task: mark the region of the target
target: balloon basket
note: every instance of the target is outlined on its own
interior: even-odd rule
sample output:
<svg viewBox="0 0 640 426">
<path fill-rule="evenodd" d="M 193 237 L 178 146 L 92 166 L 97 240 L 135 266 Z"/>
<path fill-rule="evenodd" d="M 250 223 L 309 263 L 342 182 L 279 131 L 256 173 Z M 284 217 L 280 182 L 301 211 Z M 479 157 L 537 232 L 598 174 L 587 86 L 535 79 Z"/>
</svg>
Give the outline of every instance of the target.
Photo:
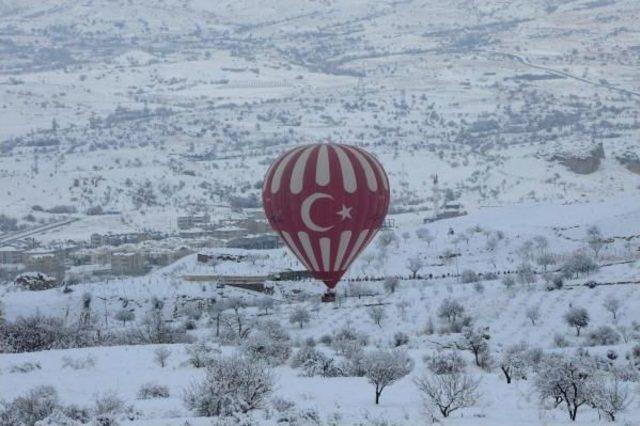
<svg viewBox="0 0 640 426">
<path fill-rule="evenodd" d="M 328 303 L 335 302 L 336 298 L 336 296 L 335 292 L 330 291 L 326 291 L 322 296 L 321 301 L 324 303 Z"/>
</svg>

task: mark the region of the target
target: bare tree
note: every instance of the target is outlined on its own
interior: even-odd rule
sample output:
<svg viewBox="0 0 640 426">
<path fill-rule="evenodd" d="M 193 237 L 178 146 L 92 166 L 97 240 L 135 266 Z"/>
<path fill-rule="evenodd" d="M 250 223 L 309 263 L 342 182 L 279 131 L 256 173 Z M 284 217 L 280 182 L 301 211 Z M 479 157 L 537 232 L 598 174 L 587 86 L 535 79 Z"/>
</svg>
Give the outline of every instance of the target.
<svg viewBox="0 0 640 426">
<path fill-rule="evenodd" d="M 505 275 L 501 281 L 504 286 L 508 289 L 510 289 L 514 287 L 516 283 L 515 279 L 512 276 L 508 275 L 506 277 Z"/>
<path fill-rule="evenodd" d="M 613 296 L 614 295 L 610 295 L 603 301 L 603 306 L 606 310 L 612 314 L 613 321 L 617 319 L 617 313 L 619 310 L 621 305 L 620 300 Z"/>
<path fill-rule="evenodd" d="M 534 306 L 529 307 L 526 312 L 525 315 L 531 322 L 534 327 L 536 325 L 536 321 L 539 319 L 540 315 L 539 306 L 537 305 L 532 305 Z"/>
<path fill-rule="evenodd" d="M 273 299 L 269 297 L 264 297 L 260 299 L 259 299 L 257 303 L 258 308 L 264 311 L 267 316 L 269 312 L 269 309 L 273 309 L 275 305 L 275 303 Z"/>
<path fill-rule="evenodd" d="M 493 252 L 497 249 L 499 241 L 496 238 L 492 237 L 488 239 L 485 246 L 488 252 Z"/>
<path fill-rule="evenodd" d="M 445 419 L 453 412 L 457 410 L 475 405 L 479 397 L 478 389 L 480 381 L 465 373 L 438 374 L 434 375 L 426 373 L 415 381 L 415 384 L 422 393 L 425 404 L 431 412 L 435 407 Z"/>
<path fill-rule="evenodd" d="M 219 337 L 220 333 L 220 327 L 224 311 L 228 309 L 228 306 L 221 299 L 209 307 L 209 314 L 211 318 L 215 320 L 216 324 L 216 337 Z"/>
<path fill-rule="evenodd" d="M 597 226 L 593 225 L 587 229 L 586 236 L 586 240 L 589 247 L 594 252 L 594 256 L 597 261 L 600 252 L 607 243 L 605 238 L 603 238 L 600 230 Z"/>
<path fill-rule="evenodd" d="M 629 343 L 630 338 L 632 337 L 632 333 L 629 327 L 624 325 L 617 325 L 616 329 L 622 338 L 624 342 L 625 343 Z"/>
<path fill-rule="evenodd" d="M 476 366 L 483 368 L 490 368 L 489 350 L 488 341 L 491 336 L 487 333 L 488 328 L 479 328 L 475 330 L 470 328 L 464 332 L 462 343 L 458 345 L 459 348 L 470 351 L 474 356 Z"/>
<path fill-rule="evenodd" d="M 588 313 L 585 308 L 577 307 L 572 307 L 564 316 L 565 322 L 570 326 L 576 328 L 576 335 L 580 337 L 580 330 L 583 328 L 588 326 L 590 318 Z"/>
<path fill-rule="evenodd" d="M 359 300 L 364 294 L 365 296 L 366 292 L 364 286 L 359 282 L 350 282 L 349 285 L 349 292 L 351 296 L 356 296 Z"/>
<path fill-rule="evenodd" d="M 443 300 L 438 310 L 438 317 L 445 319 L 452 325 L 456 322 L 456 320 L 464 314 L 465 308 L 458 301 L 447 298 Z"/>
<path fill-rule="evenodd" d="M 625 410 L 632 401 L 628 386 L 622 382 L 614 375 L 609 375 L 601 380 L 598 384 L 599 385 L 595 390 L 591 403 L 598 411 L 606 416 L 610 421 L 615 422 L 617 413 Z"/>
<path fill-rule="evenodd" d="M 500 362 L 500 368 L 503 373 L 508 384 L 511 383 L 512 379 L 525 379 L 526 377 L 528 361 L 527 358 L 527 354 L 528 346 L 523 342 L 515 344 L 504 349 Z"/>
<path fill-rule="evenodd" d="M 386 311 L 383 305 L 376 305 L 378 306 L 373 306 L 368 309 L 368 314 L 375 324 L 382 328 L 381 323 L 386 317 Z"/>
<path fill-rule="evenodd" d="M 163 346 L 159 346 L 161 347 L 157 347 L 154 351 L 154 360 L 158 363 L 160 367 L 164 368 L 166 366 L 167 360 L 170 356 L 171 355 L 171 351 L 167 348 Z"/>
<path fill-rule="evenodd" d="M 227 300 L 226 306 L 234 311 L 234 314 L 236 321 L 238 337 L 241 338 L 246 337 L 248 330 L 244 329 L 244 323 L 243 325 L 244 317 L 242 312 L 247 306 L 246 302 L 243 298 L 235 296 L 237 297 L 232 297 Z"/>
<path fill-rule="evenodd" d="M 414 278 L 415 279 L 419 271 L 423 268 L 424 264 L 423 260 L 419 256 L 415 256 L 410 258 L 409 258 L 407 263 L 407 267 L 412 273 L 412 278 Z"/>
<path fill-rule="evenodd" d="M 433 236 L 427 228 L 419 228 L 416 232 L 417 237 L 423 241 L 427 242 L 428 247 L 430 247 L 430 244 L 435 240 L 435 236 Z"/>
<path fill-rule="evenodd" d="M 597 386 L 596 381 L 596 366 L 592 359 L 585 357 L 571 357 L 559 354 L 552 354 L 544 358 L 539 365 L 534 384 L 542 401 L 551 400 L 555 408 L 561 404 L 565 405 L 571 420 L 575 421 L 579 407 L 586 404 L 590 404 L 593 400 L 593 393 Z"/>
<path fill-rule="evenodd" d="M 395 293 L 396 289 L 398 288 L 399 284 L 400 281 L 398 277 L 393 276 L 389 276 L 385 278 L 384 285 L 385 290 L 390 293 Z"/>
<path fill-rule="evenodd" d="M 118 321 L 122 321 L 124 327 L 124 324 L 125 326 L 127 321 L 131 321 L 135 319 L 135 314 L 133 311 L 126 309 L 121 309 L 116 313 L 115 317 Z"/>
<path fill-rule="evenodd" d="M 554 264 L 556 263 L 556 259 L 554 255 L 550 253 L 545 252 L 536 257 L 535 261 L 538 265 L 542 266 L 545 272 L 546 272 L 549 266 Z"/>
<path fill-rule="evenodd" d="M 403 351 L 399 350 L 388 351 L 382 350 L 377 350 L 366 354 L 364 360 L 365 376 L 371 384 L 375 385 L 375 404 L 379 404 L 380 396 L 384 389 L 407 375 L 413 370 L 414 364 L 413 360 Z"/>
<path fill-rule="evenodd" d="M 307 309 L 301 306 L 294 308 L 294 309 L 289 318 L 290 323 L 298 323 L 301 329 L 304 325 L 310 321 L 310 315 Z"/>
<path fill-rule="evenodd" d="M 393 230 L 385 230 L 381 232 L 377 238 L 377 243 L 381 250 L 385 250 L 393 243 L 398 241 L 398 238 L 396 234 Z"/>
<path fill-rule="evenodd" d="M 547 238 L 544 236 L 540 235 L 533 237 L 533 242 L 537 251 L 538 251 L 539 255 L 543 255 L 547 250 L 549 246 L 549 242 Z"/>
<path fill-rule="evenodd" d="M 188 360 L 191 365 L 195 368 L 203 368 L 207 366 L 210 362 L 212 355 L 212 349 L 203 342 L 199 342 L 185 347 L 185 351 L 189 357 Z"/>
<path fill-rule="evenodd" d="M 360 258 L 360 259 L 363 263 L 363 271 L 367 270 L 375 259 L 376 258 L 375 254 L 371 252 L 368 252 L 363 254 Z"/>
<path fill-rule="evenodd" d="M 568 257 L 562 266 L 563 272 L 567 278 L 573 276 L 577 279 L 581 274 L 584 275 L 598 270 L 598 266 L 594 259 L 585 253 L 578 251 Z"/>
</svg>

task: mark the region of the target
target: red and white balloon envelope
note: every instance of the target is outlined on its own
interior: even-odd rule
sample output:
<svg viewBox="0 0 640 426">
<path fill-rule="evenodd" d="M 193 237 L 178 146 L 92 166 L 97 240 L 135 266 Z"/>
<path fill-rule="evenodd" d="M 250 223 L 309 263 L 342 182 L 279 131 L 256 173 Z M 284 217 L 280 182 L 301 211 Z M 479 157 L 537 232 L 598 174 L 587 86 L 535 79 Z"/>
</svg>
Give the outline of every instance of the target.
<svg viewBox="0 0 640 426">
<path fill-rule="evenodd" d="M 319 143 L 296 147 L 280 156 L 272 165 L 265 176 L 263 190 L 263 204 L 267 219 L 289 248 L 311 273 L 316 278 L 324 282 L 331 291 L 340 279 L 358 255 L 372 240 L 383 223 L 388 210 L 390 195 L 388 178 L 381 164 L 370 154 L 360 148 L 348 145 L 329 143 Z"/>
</svg>

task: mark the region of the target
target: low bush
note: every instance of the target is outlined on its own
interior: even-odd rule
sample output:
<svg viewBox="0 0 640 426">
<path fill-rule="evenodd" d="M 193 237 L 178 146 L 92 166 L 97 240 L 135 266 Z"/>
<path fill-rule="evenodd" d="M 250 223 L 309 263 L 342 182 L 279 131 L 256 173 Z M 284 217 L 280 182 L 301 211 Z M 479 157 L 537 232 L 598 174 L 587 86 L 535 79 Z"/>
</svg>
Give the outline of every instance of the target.
<svg viewBox="0 0 640 426">
<path fill-rule="evenodd" d="M 586 337 L 586 343 L 591 346 L 597 346 L 612 345 L 616 344 L 620 342 L 620 335 L 611 327 L 607 325 L 603 325 L 589 332 Z"/>
<path fill-rule="evenodd" d="M 241 348 L 242 352 L 248 357 L 255 360 L 261 360 L 272 366 L 280 365 L 287 361 L 291 353 L 291 343 L 289 339 L 278 339 L 274 338 L 265 331 L 260 331 L 256 332 L 252 332 L 247 339 L 243 340 Z"/>
<path fill-rule="evenodd" d="M 201 382 L 192 384 L 185 392 L 183 398 L 186 406 L 200 416 L 228 416 L 237 413 L 244 413 L 262 406 L 273 390 L 274 380 L 271 369 L 263 363 L 254 361 L 244 357 L 234 355 L 227 357 L 218 357 L 213 359 L 208 367 L 205 379 Z"/>
<path fill-rule="evenodd" d="M 26 395 L 15 398 L 11 403 L 7 403 L 0 407 L 0 424 L 4 426 L 18 426 L 25 425 L 32 426 L 37 422 L 46 418 L 57 410 L 61 409 L 56 389 L 51 386 L 43 385 L 32 389 Z"/>
<path fill-rule="evenodd" d="M 402 332 L 396 332 L 394 335 L 393 342 L 393 347 L 397 347 L 409 344 L 409 337 L 406 333 Z"/>
<path fill-rule="evenodd" d="M 462 357 L 456 352 L 440 352 L 432 357 L 425 357 L 424 360 L 428 369 L 435 374 L 444 374 L 463 373 L 466 369 L 466 363 Z"/>
<path fill-rule="evenodd" d="M 471 283 L 478 282 L 480 278 L 478 274 L 474 271 L 469 269 L 467 269 L 462 272 L 461 277 L 461 282 L 464 283 Z"/>
<path fill-rule="evenodd" d="M 303 375 L 309 377 L 315 376 L 330 377 L 334 377 L 342 375 L 342 372 L 335 363 L 333 358 L 328 356 L 311 346 L 304 346 L 296 352 L 291 361 L 291 366 L 295 368 L 301 368 L 303 371 Z"/>
<path fill-rule="evenodd" d="M 144 399 L 167 398 L 170 396 L 169 388 L 166 386 L 157 384 L 157 383 L 150 382 L 142 385 L 138 391 L 137 395 L 138 399 Z"/>
<path fill-rule="evenodd" d="M 62 359 L 63 363 L 62 364 L 62 368 L 71 368 L 75 370 L 85 369 L 94 367 L 96 362 L 94 356 L 88 355 L 84 358 L 77 358 L 75 359 L 65 355 Z"/>
<path fill-rule="evenodd" d="M 341 355 L 348 356 L 351 352 L 356 351 L 367 345 L 368 345 L 369 337 L 365 334 L 358 331 L 350 327 L 344 327 L 335 332 L 332 338 L 331 346 Z"/>
<path fill-rule="evenodd" d="M 186 347 L 185 350 L 188 356 L 188 363 L 192 366 L 196 368 L 203 368 L 207 366 L 211 359 L 214 353 L 212 348 L 211 348 L 204 343 L 197 343 Z"/>
<path fill-rule="evenodd" d="M 41 369 L 40 363 L 36 362 L 23 362 L 25 363 L 16 364 L 12 365 L 9 370 L 10 373 L 27 373 L 32 371 Z"/>
</svg>

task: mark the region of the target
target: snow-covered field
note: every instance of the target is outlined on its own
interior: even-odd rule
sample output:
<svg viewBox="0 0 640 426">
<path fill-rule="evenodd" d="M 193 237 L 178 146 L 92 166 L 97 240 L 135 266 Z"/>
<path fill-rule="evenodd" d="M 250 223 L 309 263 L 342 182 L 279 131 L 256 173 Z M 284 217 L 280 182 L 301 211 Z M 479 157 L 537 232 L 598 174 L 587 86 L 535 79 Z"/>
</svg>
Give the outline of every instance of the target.
<svg viewBox="0 0 640 426">
<path fill-rule="evenodd" d="M 497 278 L 462 284 L 460 278 L 402 279 L 393 294 L 380 282 L 340 283 L 339 303 L 319 304 L 322 284 L 312 281 L 275 283 L 274 308 L 266 313 L 254 305 L 265 299 L 259 293 L 182 280 L 182 276 L 194 274 L 255 274 L 271 269 L 300 268 L 292 256 L 281 250 L 260 251 L 258 258 L 240 263 L 223 261 L 213 267 L 197 263 L 193 255 L 144 277 L 76 285 L 66 295 L 61 288 L 35 292 L 7 288 L 2 296 L 8 321 L 34 314 L 63 317 L 71 325 L 82 315 L 82 295 L 91 293 L 93 326 L 105 332 L 139 328 L 155 297 L 164 302 L 164 313 L 173 325 L 184 325 L 188 315 L 185 305 L 212 298 L 227 300 L 242 296 L 249 307 L 240 309 L 243 320 L 257 330 L 267 319 L 281 323 L 296 351 L 311 337 L 322 352 L 340 359 L 344 359 L 320 338 L 348 326 L 369 336 L 365 351 L 393 348 L 396 333 L 405 333 L 408 341 L 401 345 L 415 363 L 411 372 L 383 392 L 379 406 L 373 403 L 373 388 L 364 377 L 305 377 L 300 367 L 292 368 L 289 361 L 275 368 L 275 387 L 272 396 L 294 402 L 296 408 L 283 413 L 269 405 L 246 416 L 245 422 L 275 424 L 282 418 L 319 419 L 320 423 L 349 424 L 424 424 L 428 419 L 414 381 L 426 370 L 424 358 L 460 340 L 463 335 L 442 330 L 447 321 L 437 315 L 445 298 L 459 302 L 473 321 L 473 327 L 487 327 L 489 350 L 495 362 L 492 368 L 476 368 L 471 352 L 461 351 L 471 375 L 481 378 L 476 405 L 453 413 L 447 424 L 483 425 L 542 424 L 571 423 L 564 409 L 541 406 L 531 377 L 507 384 L 499 366 L 506 348 L 521 341 L 547 352 L 573 353 L 582 346 L 593 356 L 604 356 L 610 350 L 619 355 L 614 363 L 622 367 L 633 361 L 631 351 L 639 334 L 631 331 L 640 319 L 640 262 L 636 252 L 627 253 L 623 240 L 615 240 L 600 253 L 601 270 L 591 276 L 565 280 L 563 289 L 547 291 L 541 275 L 532 283 L 517 282 L 509 289 Z M 429 244 L 415 236 L 415 230 L 424 228 L 416 215 L 405 214 L 399 220 L 397 239 L 387 250 L 375 242 L 354 266 L 347 278 L 383 275 L 410 275 L 405 259 L 417 253 L 425 262 L 420 274 L 451 274 L 468 269 L 486 273 L 514 268 L 524 243 L 542 235 L 548 240 L 548 250 L 559 256 L 585 248 L 584 233 L 588 225 L 601 225 L 604 236 L 632 237 L 635 251 L 640 230 L 640 211 L 634 202 L 622 197 L 609 203 L 559 206 L 548 204 L 490 209 L 458 219 L 437 222 L 427 227 L 436 238 Z M 91 407 L 95 399 L 113 393 L 134 408 L 120 416 L 136 424 L 192 424 L 210 424 L 205 418 L 196 419 L 182 401 L 183 390 L 204 377 L 204 369 L 191 366 L 185 344 L 164 344 L 172 352 L 165 368 L 153 361 L 157 343 L 53 350 L 2 355 L 3 399 L 10 400 L 41 384 L 52 384 L 58 392 L 60 403 Z M 223 354 L 241 350 L 243 343 L 222 341 L 215 336 L 215 321 L 206 311 L 187 333 Z M 629 332 L 631 336 L 606 346 L 590 346 L 585 335 L 604 324 Z M 571 307 L 585 307 L 591 320 L 579 338 L 562 318 Z M 170 397 L 161 399 L 137 399 L 138 388 L 149 381 L 169 387 Z M 579 424 L 599 424 L 602 420 L 594 409 L 583 406 L 578 413 Z M 310 313 L 310 321 L 302 327 L 288 322 L 292 311 L 302 306 Z M 617 419 L 631 425 L 640 415 L 640 408 L 634 400 Z M 114 317 L 125 301 L 137 318 L 123 325 Z M 456 247 L 462 252 L 457 261 L 443 265 L 437 256 Z M 378 327 L 369 314 L 372 305 L 382 305 L 386 315 Z M 615 321 L 602 304 L 611 297 L 621 302 Z M 496 250 L 487 250 L 488 234 L 500 231 L 504 234 Z M 38 369 L 25 373 L 11 371 L 15 366 L 26 363 L 38 364 Z M 469 236 L 469 243 L 446 234 L 449 227 Z M 67 360 L 91 360 L 88 366 L 75 370 Z M 535 307 L 540 316 L 533 326 L 526 313 Z M 593 288 L 582 286 L 589 278 L 601 284 Z M 633 396 L 638 384 L 630 382 L 625 383 Z M 234 316 L 232 309 L 226 313 L 232 325 Z"/>
</svg>

